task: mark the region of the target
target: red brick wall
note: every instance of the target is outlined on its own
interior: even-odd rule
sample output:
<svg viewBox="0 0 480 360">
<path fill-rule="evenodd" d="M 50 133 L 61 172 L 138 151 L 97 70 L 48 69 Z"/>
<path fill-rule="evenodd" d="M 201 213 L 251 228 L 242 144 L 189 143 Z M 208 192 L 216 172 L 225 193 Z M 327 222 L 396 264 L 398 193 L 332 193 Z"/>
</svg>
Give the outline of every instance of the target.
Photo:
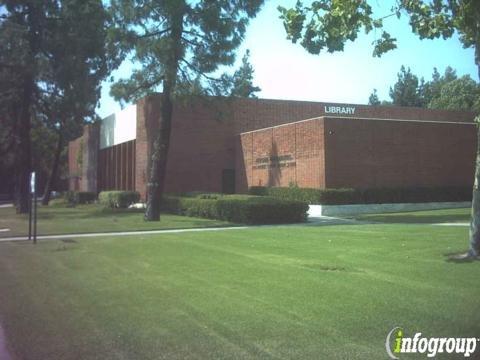
<svg viewBox="0 0 480 360">
<path fill-rule="evenodd" d="M 325 159 L 326 187 L 332 188 L 347 187 L 356 187 L 367 188 L 371 187 L 436 186 L 473 186 L 473 181 L 476 146 L 476 129 L 474 125 L 462 124 L 368 120 L 364 119 L 343 119 L 325 118 Z"/>
<path fill-rule="evenodd" d="M 244 192 L 251 186 L 288 186 L 291 181 L 301 187 L 326 188 L 340 188 L 344 187 L 361 188 L 385 187 L 440 186 L 473 186 L 473 179 L 476 142 L 476 127 L 472 124 L 459 124 L 455 123 L 358 119 L 354 118 L 334 118 L 325 117 L 240 134 L 237 144 L 237 172 L 244 175 L 238 177 L 237 192 Z M 292 154 L 295 160 L 295 166 L 280 169 L 272 160 L 265 166 L 258 166 L 266 156 Z"/>
<path fill-rule="evenodd" d="M 316 119 L 244 133 L 239 136 L 236 151 L 238 155 L 236 164 L 237 184 L 237 192 L 246 192 L 249 186 L 288 186 L 292 183 L 302 187 L 323 188 L 325 184 L 324 161 L 324 148 L 323 144 L 324 134 L 324 129 L 323 119 Z"/>
<path fill-rule="evenodd" d="M 269 174 L 265 171 L 252 172 L 254 153 L 246 150 L 246 146 L 253 147 L 260 153 L 265 152 L 252 143 L 261 141 L 262 136 L 246 135 L 239 136 L 240 133 L 293 122 L 325 115 L 325 107 L 332 104 L 297 101 L 252 99 L 198 99 L 188 102 L 179 101 L 175 104 L 165 190 L 169 192 L 177 192 L 197 190 L 208 191 L 222 191 L 222 169 L 236 169 L 236 191 L 245 191 L 248 184 L 266 183 L 287 185 L 292 181 L 311 187 L 319 187 L 330 186 L 324 174 L 323 127 L 320 121 L 293 126 L 279 127 L 271 131 L 270 138 L 275 139 L 276 148 L 267 151 L 286 152 L 295 150 L 296 162 L 294 170 L 283 167 L 276 170 L 281 176 L 273 171 Z M 153 95 L 139 101 L 137 105 L 137 134 L 136 141 L 135 188 L 145 197 L 148 174 L 150 151 L 157 128 L 160 115 L 160 95 Z M 373 107 L 362 105 L 345 105 L 356 107 L 354 117 L 364 117 L 442 121 L 472 121 L 474 114 L 467 112 L 436 111 L 416 108 L 382 107 Z M 339 178 L 330 178 L 330 184 L 340 183 Z"/>
<path fill-rule="evenodd" d="M 231 118 L 230 105 L 217 101 L 198 100 L 190 103 L 179 102 L 175 104 L 167 168 L 165 192 L 204 191 L 221 191 L 222 181 L 222 169 L 235 169 L 235 140 Z M 148 179 L 149 157 L 160 115 L 160 95 L 142 99 L 137 105 L 136 176 L 135 186 L 144 200 Z"/>
</svg>

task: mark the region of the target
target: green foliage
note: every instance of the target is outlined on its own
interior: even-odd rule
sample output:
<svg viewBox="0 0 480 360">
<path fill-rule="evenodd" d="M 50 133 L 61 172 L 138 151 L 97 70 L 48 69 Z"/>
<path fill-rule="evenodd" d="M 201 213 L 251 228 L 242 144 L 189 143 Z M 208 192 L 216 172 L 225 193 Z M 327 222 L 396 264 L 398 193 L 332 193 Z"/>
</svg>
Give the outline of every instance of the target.
<svg viewBox="0 0 480 360">
<path fill-rule="evenodd" d="M 373 54 L 371 54 L 375 57 L 380 57 L 385 53 L 396 48 L 396 38 L 392 38 L 389 33 L 383 31 L 381 37 L 373 42 L 374 47 Z"/>
<path fill-rule="evenodd" d="M 425 83 L 422 90 L 423 94 L 424 102 L 429 108 L 429 105 L 433 99 L 440 97 L 441 90 L 444 85 L 458 78 L 454 69 L 449 66 L 448 65 L 445 69 L 443 76 L 438 72 L 437 68 L 433 68 L 432 80 Z"/>
<path fill-rule="evenodd" d="M 137 203 L 140 199 L 140 194 L 135 191 L 101 191 L 98 197 L 100 204 L 106 208 L 128 208 L 132 204 Z"/>
<path fill-rule="evenodd" d="M 381 37 L 373 42 L 374 47 L 373 56 L 379 56 L 386 52 L 396 48 L 396 39 L 383 29 L 383 19 L 395 14 L 399 19 L 404 13 L 408 16 L 412 31 L 422 39 L 449 38 L 457 31 L 465 48 L 475 47 L 475 62 L 479 69 L 480 77 L 480 34 L 478 22 L 480 15 L 480 2 L 476 0 L 451 0 L 447 1 L 435 0 L 414 0 L 396 1 L 391 14 L 380 17 L 375 17 L 367 0 L 320 0 L 312 2 L 310 6 L 306 6 L 300 1 L 292 8 L 278 7 L 288 38 L 294 43 L 301 40 L 301 44 L 309 53 L 318 54 L 323 48 L 329 52 L 342 51 L 345 43 L 356 39 L 358 33 L 362 28 L 367 34 L 374 28 L 383 30 Z"/>
<path fill-rule="evenodd" d="M 9 89 L 11 96 L 4 97 L 3 90 L 1 100 L 8 99 L 13 104 L 21 98 L 22 86 L 28 85 L 20 79 L 27 77 L 31 80 L 30 85 L 36 96 L 31 98 L 32 103 L 16 105 L 28 107 L 48 128 L 63 131 L 65 140 L 78 136 L 85 117 L 93 119 L 95 115 L 95 108 L 100 95 L 100 83 L 106 76 L 116 62 L 115 57 L 107 58 L 105 47 L 107 15 L 101 0 L 65 0 L 33 1 L 8 0 L 3 2 L 0 30 L 1 43 L 6 48 L 0 48 L 0 60 L 3 69 L 11 73 L 0 71 L 1 83 L 14 75 L 19 83 Z"/>
<path fill-rule="evenodd" d="M 376 28 L 382 28 L 382 19 L 374 19 L 372 15 L 372 9 L 366 0 L 345 0 L 341 1 L 325 0 L 313 1 L 310 6 L 304 6 L 301 1 L 297 1 L 295 8 L 288 9 L 281 6 L 278 7 L 288 38 L 294 43 L 301 39 L 301 44 L 309 53 L 318 54 L 324 49 L 329 52 L 342 51 L 346 42 L 355 40 L 362 29 L 367 33 Z M 374 42 L 374 55 L 378 56 L 396 47 L 395 40 L 387 32 L 383 32 L 380 38 Z"/>
<path fill-rule="evenodd" d="M 318 189 L 291 187 L 250 187 L 249 194 L 253 195 L 268 196 L 281 199 L 303 201 L 309 204 L 337 205 L 348 204 L 401 203 L 434 202 L 466 201 L 470 201 L 472 197 L 472 192 L 470 188 L 466 187 L 421 187 L 399 188 L 345 189 Z"/>
<path fill-rule="evenodd" d="M 381 103 L 378 96 L 377 91 L 377 89 L 374 89 L 372 93 L 370 94 L 368 104 L 373 106 L 377 106 L 381 105 Z"/>
<path fill-rule="evenodd" d="M 261 90 L 259 87 L 253 85 L 253 78 L 254 70 L 252 66 L 249 61 L 250 53 L 248 49 L 242 59 L 242 64 L 240 68 L 234 73 L 233 78 L 233 86 L 230 92 L 231 96 L 237 97 L 252 98 L 256 98 L 255 93 Z"/>
<path fill-rule="evenodd" d="M 421 91 L 420 90 L 418 77 L 411 73 L 410 68 L 404 69 L 406 68 L 402 65 L 399 73 L 397 74 L 398 78 L 397 82 L 394 84 L 393 89 L 391 86 L 389 94 L 392 100 L 393 105 L 402 106 L 408 106 L 421 107 L 424 105 Z"/>
<path fill-rule="evenodd" d="M 446 83 L 441 87 L 438 96 L 433 98 L 428 105 L 429 108 L 453 110 L 472 110 L 480 112 L 480 85 L 470 78 L 471 77 L 467 75 Z"/>
<path fill-rule="evenodd" d="M 69 205 L 74 206 L 78 204 L 86 204 L 93 203 L 96 199 L 97 198 L 96 193 L 92 192 L 72 191 L 66 191 L 63 197 L 64 201 L 68 203 Z"/>
<path fill-rule="evenodd" d="M 390 90 L 390 95 L 393 101 L 391 104 L 399 106 L 420 106 L 429 108 L 451 110 L 459 110 L 480 111 L 480 85 L 473 80 L 468 75 L 458 78 L 454 69 L 448 66 L 442 75 L 434 68 L 431 80 L 426 82 L 423 79 L 419 82 L 417 77 L 408 69 L 402 66 L 398 76 L 398 80 Z M 377 103 L 378 98 L 375 90 L 370 96 L 370 104 Z M 385 106 L 385 101 L 380 104 Z"/>
<path fill-rule="evenodd" d="M 192 191 L 190 192 L 183 193 L 176 195 L 179 196 L 186 197 L 190 197 L 204 199 L 216 199 L 222 196 L 222 194 L 220 193 L 213 193 L 197 191 Z"/>
<path fill-rule="evenodd" d="M 168 196 L 164 197 L 162 203 L 165 211 L 172 212 L 176 214 L 222 220 L 238 223 L 256 224 L 292 223 L 305 221 L 308 208 L 307 203 L 299 201 L 276 199 L 268 197 L 263 197 L 244 195 L 225 195 L 214 198 L 184 197 L 176 197 Z"/>
<path fill-rule="evenodd" d="M 211 75 L 221 66 L 234 64 L 235 58 L 235 51 L 243 39 L 249 19 L 255 16 L 262 4 L 263 0 L 256 0 L 243 2 L 233 1 L 198 2 L 174 1 L 154 2 L 149 6 L 138 6 L 137 2 L 132 0 L 112 0 L 110 10 L 114 25 L 110 30 L 110 46 L 118 48 L 122 59 L 128 56 L 140 66 L 134 70 L 130 78 L 117 81 L 112 87 L 111 94 L 118 100 L 125 102 L 133 101 L 158 90 L 165 81 L 171 82 L 172 88 L 167 91 L 184 93 L 190 89 L 197 94 L 205 90 L 215 94 L 220 83 L 229 80 L 225 77 L 215 77 Z"/>
<path fill-rule="evenodd" d="M 0 10 L 0 104 L 3 116 L 8 118 L 9 127 L 14 125 L 17 148 L 11 150 L 16 158 L 15 165 L 17 169 L 21 169 L 20 177 L 25 178 L 30 170 L 29 158 L 34 158 L 33 167 L 37 169 L 41 178 L 49 177 L 47 183 L 50 187 L 58 177 L 60 156 L 43 156 L 47 154 L 59 154 L 65 142 L 77 137 L 81 132 L 84 121 L 91 121 L 96 118 L 95 109 L 100 96 L 100 84 L 116 62 L 114 56 L 108 57 L 105 48 L 107 15 L 101 0 L 50 0 L 46 1 L 4 0 Z M 56 141 L 51 142 L 51 136 L 36 136 L 35 132 L 44 134 L 48 132 L 55 134 Z M 21 194 L 26 191 L 24 180 L 20 189 Z M 49 194 L 51 189 L 47 188 L 44 193 Z M 33 156 L 28 155 L 30 147 Z M 30 131 L 32 121 L 34 131 Z M 48 195 L 43 201 L 48 201 Z"/>
<path fill-rule="evenodd" d="M 81 192 L 76 192 L 77 203 L 80 204 L 85 204 L 92 203 L 96 200 L 97 196 L 98 195 L 94 192 L 85 192 L 79 191 Z"/>
<path fill-rule="evenodd" d="M 52 149 L 56 148 L 55 147 L 57 137 L 55 131 L 47 127 L 47 126 L 37 119 L 32 119 L 32 127 L 30 135 L 32 150 L 32 164 L 36 171 L 38 177 L 43 179 L 47 177 L 50 169 L 53 158 L 54 158 Z"/>
</svg>

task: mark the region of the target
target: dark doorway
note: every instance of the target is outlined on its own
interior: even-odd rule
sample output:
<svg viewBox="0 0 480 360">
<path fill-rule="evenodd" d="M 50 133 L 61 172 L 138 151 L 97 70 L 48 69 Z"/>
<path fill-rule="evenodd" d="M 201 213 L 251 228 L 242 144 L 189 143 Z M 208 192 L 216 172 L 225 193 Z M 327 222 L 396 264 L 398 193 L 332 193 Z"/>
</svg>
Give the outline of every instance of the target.
<svg viewBox="0 0 480 360">
<path fill-rule="evenodd" d="M 222 193 L 228 194 L 232 194 L 235 193 L 235 170 L 233 169 L 224 169 L 222 172 Z"/>
</svg>

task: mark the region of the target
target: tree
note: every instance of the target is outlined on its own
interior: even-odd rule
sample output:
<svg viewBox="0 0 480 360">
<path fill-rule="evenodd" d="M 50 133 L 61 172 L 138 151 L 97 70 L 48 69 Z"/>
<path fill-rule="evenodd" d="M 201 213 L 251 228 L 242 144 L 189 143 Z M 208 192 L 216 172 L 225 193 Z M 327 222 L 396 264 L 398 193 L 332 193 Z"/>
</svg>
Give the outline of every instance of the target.
<svg viewBox="0 0 480 360">
<path fill-rule="evenodd" d="M 436 68 L 434 68 L 431 81 L 424 82 L 423 77 L 419 84 L 416 76 L 410 73 L 410 69 L 407 70 L 402 66 L 397 83 L 389 89 L 394 105 L 403 106 L 420 106 L 430 108 L 456 110 L 468 110 L 470 111 L 478 109 L 476 101 L 479 95 L 478 89 L 479 85 L 467 75 L 458 80 L 455 70 L 448 66 L 445 70 L 444 75 L 441 75 Z M 371 100 L 383 105 L 387 104 L 384 100 L 382 103 L 375 97 L 376 91 L 371 96 Z"/>
<path fill-rule="evenodd" d="M 411 73 L 410 67 L 406 69 L 402 64 L 400 71 L 397 75 L 398 77 L 397 81 L 394 86 L 390 88 L 389 94 L 392 101 L 393 105 L 400 106 L 405 106 L 422 107 L 424 104 L 422 97 L 422 90 L 419 84 L 418 77 Z"/>
<path fill-rule="evenodd" d="M 44 203 L 48 202 L 52 182 L 57 173 L 59 157 L 64 144 L 73 135 L 77 135 L 85 117 L 94 114 L 95 106 L 100 95 L 99 83 L 107 74 L 107 62 L 105 44 L 106 33 L 105 26 L 107 15 L 100 0 L 77 1 L 73 0 L 51 0 L 43 1 L 21 0 L 3 0 L 2 5 L 2 15 L 0 25 L 1 50 L 0 59 L 0 75 L 5 87 L 1 87 L 0 103 L 6 114 L 12 127 L 15 141 L 14 148 L 17 183 L 16 195 L 19 212 L 26 212 L 28 208 L 28 194 L 29 174 L 32 168 L 32 118 L 37 122 L 37 130 L 44 126 L 57 134 L 56 149 L 49 178 L 46 184 Z M 46 141 L 40 137 L 36 141 Z"/>
<path fill-rule="evenodd" d="M 248 49 L 242 59 L 242 64 L 240 68 L 233 74 L 233 81 L 232 88 L 229 95 L 236 97 L 252 98 L 256 98 L 255 92 L 259 92 L 261 89 L 258 87 L 253 85 L 253 75 L 254 71 L 253 67 L 249 61 L 250 53 Z"/>
<path fill-rule="evenodd" d="M 453 110 L 464 110 L 480 112 L 480 85 L 470 78 L 471 77 L 467 75 L 460 78 L 445 83 L 439 90 L 440 90 L 437 96 L 432 99 L 428 105 L 429 108 Z"/>
<path fill-rule="evenodd" d="M 210 75 L 221 65 L 231 65 L 235 58 L 235 50 L 243 39 L 249 18 L 254 17 L 264 1 L 260 0 L 241 1 L 235 0 L 187 2 L 183 0 L 152 1 L 144 2 L 129 0 L 112 0 L 110 9 L 116 25 L 111 31 L 112 42 L 122 51 L 123 59 L 130 53 L 134 62 L 140 64 L 140 68 L 133 71 L 129 79 L 119 81 L 113 85 L 111 93 L 116 99 L 128 102 L 152 93 L 162 85 L 161 109 L 158 132 L 155 137 L 150 161 L 147 190 L 147 206 L 144 219 L 151 221 L 160 219 L 159 208 L 164 185 L 173 110 L 173 98 L 179 84 L 192 83 L 200 76 L 207 82 L 217 81 Z"/>
<path fill-rule="evenodd" d="M 36 88 L 35 84 L 38 72 L 38 67 L 43 57 L 41 50 L 44 38 L 44 33 L 42 29 L 46 21 L 46 14 L 53 10 L 52 3 L 45 1 L 1 0 L 0 5 L 0 63 L 1 83 L 5 84 L 1 89 L 1 97 L 2 114 L 9 118 L 8 122 L 12 126 L 15 172 L 15 200 L 18 213 L 26 213 L 28 209 L 29 177 L 31 169 L 31 143 L 30 139 L 31 119 Z"/>
<path fill-rule="evenodd" d="M 377 89 L 374 89 L 372 93 L 371 93 L 369 97 L 369 101 L 368 104 L 373 106 L 377 106 L 381 105 L 381 103 L 378 96 L 377 91 Z"/>
<path fill-rule="evenodd" d="M 444 71 L 444 75 L 440 75 L 440 74 L 436 68 L 434 68 L 432 76 L 432 80 L 426 83 L 423 89 L 423 96 L 425 104 L 428 108 L 430 103 L 434 98 L 438 98 L 440 95 L 441 89 L 445 84 L 457 79 L 456 71 L 448 65 Z"/>
<path fill-rule="evenodd" d="M 40 79 L 40 102 L 38 109 L 42 113 L 45 125 L 55 133 L 56 138 L 50 172 L 45 187 L 42 203 L 46 206 L 49 201 L 53 183 L 57 176 L 62 149 L 67 142 L 80 134 L 85 121 L 92 121 L 96 119 L 95 108 L 100 96 L 100 83 L 107 76 L 110 69 L 114 67 L 115 61 L 108 61 L 105 45 L 106 41 L 106 32 L 107 14 L 100 0 L 58 0 L 57 21 L 53 22 L 49 28 L 50 34 L 44 51 L 48 53 L 48 66 L 42 73 Z"/>
<path fill-rule="evenodd" d="M 343 50 L 345 42 L 355 40 L 359 31 L 363 29 L 368 33 L 374 28 L 382 29 L 384 19 L 391 15 L 380 18 L 374 18 L 371 7 L 366 0 L 319 0 L 314 2 L 309 6 L 304 6 L 299 0 L 295 8 L 287 9 L 279 6 L 279 10 L 287 33 L 287 37 L 295 43 L 302 38 L 301 45 L 308 51 L 315 54 L 326 48 L 330 52 Z M 478 69 L 478 74 L 480 79 L 480 2 L 476 0 L 451 0 L 447 1 L 435 0 L 428 1 L 420 0 L 397 0 L 392 10 L 392 14 L 398 17 L 405 15 L 409 17 L 412 30 L 420 39 L 449 38 L 457 31 L 464 48 L 474 48 L 474 61 Z M 480 126 L 478 132 L 478 144 L 472 204 L 472 219 L 470 229 L 470 249 L 466 257 L 477 257 L 480 253 Z M 396 47 L 396 39 L 391 37 L 389 33 L 383 31 L 381 37 L 373 43 L 374 47 L 373 55 L 378 56 Z"/>
</svg>

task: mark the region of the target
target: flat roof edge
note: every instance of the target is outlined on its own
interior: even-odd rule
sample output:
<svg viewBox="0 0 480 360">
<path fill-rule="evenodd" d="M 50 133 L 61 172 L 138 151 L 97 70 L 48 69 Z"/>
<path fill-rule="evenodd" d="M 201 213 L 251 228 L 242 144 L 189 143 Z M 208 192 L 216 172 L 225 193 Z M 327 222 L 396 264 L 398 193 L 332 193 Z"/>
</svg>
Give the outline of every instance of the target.
<svg viewBox="0 0 480 360">
<path fill-rule="evenodd" d="M 337 119 L 360 120 L 381 121 L 400 122 L 426 123 L 444 124 L 465 125 L 476 125 L 475 121 L 469 122 L 442 121 L 428 120 L 403 119 L 381 118 L 375 118 L 357 117 L 335 116 L 324 115 L 322 116 L 300 120 L 278 125 L 271 126 L 263 128 L 239 133 L 238 135 L 241 135 L 280 127 L 288 126 L 309 121 L 324 119 Z"/>
</svg>

